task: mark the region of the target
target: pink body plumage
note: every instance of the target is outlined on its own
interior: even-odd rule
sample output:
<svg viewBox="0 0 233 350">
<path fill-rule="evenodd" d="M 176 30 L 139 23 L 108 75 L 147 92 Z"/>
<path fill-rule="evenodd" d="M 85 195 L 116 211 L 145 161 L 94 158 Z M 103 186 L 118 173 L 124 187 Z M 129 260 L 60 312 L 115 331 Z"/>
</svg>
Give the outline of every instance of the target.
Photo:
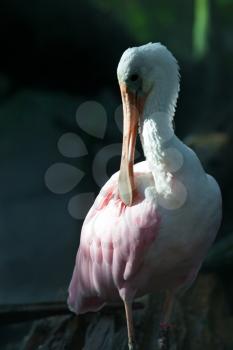
<svg viewBox="0 0 233 350">
<path fill-rule="evenodd" d="M 148 275 L 144 263 L 143 265 L 145 255 L 151 245 L 155 240 L 159 230 L 159 224 L 160 220 L 156 208 L 156 204 L 150 200 L 145 198 L 137 198 L 134 205 L 130 207 L 125 205 L 118 196 L 117 180 L 109 181 L 103 188 L 89 212 L 84 222 L 81 234 L 80 245 L 77 255 L 75 267 L 69 289 L 69 296 L 68 303 L 71 310 L 78 314 L 98 310 L 107 302 L 113 302 L 117 301 L 121 298 L 124 300 L 132 300 L 137 293 L 139 284 L 141 291 L 147 287 L 140 284 L 146 280 L 139 277 Z"/>
</svg>

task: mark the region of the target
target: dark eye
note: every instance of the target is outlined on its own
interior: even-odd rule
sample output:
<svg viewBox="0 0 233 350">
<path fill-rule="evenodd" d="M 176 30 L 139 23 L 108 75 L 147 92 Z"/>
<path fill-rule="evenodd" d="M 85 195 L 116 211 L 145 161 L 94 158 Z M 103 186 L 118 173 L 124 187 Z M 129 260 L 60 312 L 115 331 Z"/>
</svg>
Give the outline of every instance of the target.
<svg viewBox="0 0 233 350">
<path fill-rule="evenodd" d="M 130 77 L 130 80 L 133 82 L 137 81 L 139 79 L 139 75 L 135 73 L 136 74 L 132 74 Z"/>
</svg>

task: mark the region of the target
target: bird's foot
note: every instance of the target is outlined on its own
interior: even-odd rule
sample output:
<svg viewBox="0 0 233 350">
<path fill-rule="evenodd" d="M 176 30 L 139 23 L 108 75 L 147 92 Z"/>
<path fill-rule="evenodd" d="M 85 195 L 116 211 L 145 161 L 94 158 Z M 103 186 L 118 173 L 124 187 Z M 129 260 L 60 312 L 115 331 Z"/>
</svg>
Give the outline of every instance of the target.
<svg viewBox="0 0 233 350">
<path fill-rule="evenodd" d="M 170 332 L 174 327 L 174 325 L 167 323 L 160 323 L 160 329 L 159 333 L 158 344 L 159 350 L 168 350 L 170 345 L 169 343 L 170 337 Z"/>
<path fill-rule="evenodd" d="M 131 342 L 129 342 L 128 345 L 129 350 L 137 350 L 137 345 L 135 341 Z"/>
</svg>

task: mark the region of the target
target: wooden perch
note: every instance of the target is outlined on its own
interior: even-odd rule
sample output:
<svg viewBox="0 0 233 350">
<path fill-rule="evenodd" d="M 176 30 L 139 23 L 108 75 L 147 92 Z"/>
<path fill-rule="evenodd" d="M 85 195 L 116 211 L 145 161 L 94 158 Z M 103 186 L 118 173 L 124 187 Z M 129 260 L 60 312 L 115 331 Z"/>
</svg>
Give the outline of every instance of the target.
<svg viewBox="0 0 233 350">
<path fill-rule="evenodd" d="M 91 313 L 76 317 L 69 312 L 65 302 L 56 303 L 27 305 L 13 305 L 0 307 L 0 323 L 13 323 L 35 319 L 27 336 L 23 337 L 17 349 L 22 350 L 36 350 L 40 349 L 47 350 L 127 350 L 127 336 L 125 316 L 122 305 L 114 306 L 108 306 L 99 312 Z M 168 349 L 203 350 L 215 350 L 233 349 L 233 336 L 232 327 L 233 317 L 228 302 L 228 295 L 224 290 L 221 281 L 216 274 L 200 274 L 193 286 L 187 293 L 176 301 L 171 322 L 173 326 L 169 333 L 169 343 L 164 343 Z M 155 295 L 138 300 L 134 305 L 134 323 L 139 350 L 158 350 L 160 314 L 163 296 Z M 43 317 L 43 319 L 35 320 Z"/>
<path fill-rule="evenodd" d="M 5 324 L 18 323 L 28 321 L 32 321 L 38 319 L 50 317 L 52 316 L 67 315 L 72 314 L 69 310 L 65 301 L 60 301 L 62 302 L 57 302 L 28 304 L 24 304 L 0 305 L 0 324 Z M 105 315 L 113 313 L 114 310 L 121 309 L 123 310 L 123 304 L 118 304 L 120 305 L 107 306 L 101 310 L 101 314 L 105 314 Z M 139 309 L 144 307 L 142 303 L 137 302 L 133 304 L 134 309 Z"/>
</svg>

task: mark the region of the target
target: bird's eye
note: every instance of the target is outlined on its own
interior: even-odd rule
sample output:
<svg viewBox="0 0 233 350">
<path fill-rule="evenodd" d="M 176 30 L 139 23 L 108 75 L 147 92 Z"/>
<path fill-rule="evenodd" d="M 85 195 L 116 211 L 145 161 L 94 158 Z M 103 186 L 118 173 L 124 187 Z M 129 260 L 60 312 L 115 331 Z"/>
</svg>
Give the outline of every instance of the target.
<svg viewBox="0 0 233 350">
<path fill-rule="evenodd" d="M 136 74 L 132 74 L 130 77 L 130 80 L 133 82 L 137 81 L 139 79 L 139 75 L 135 73 Z"/>
</svg>

